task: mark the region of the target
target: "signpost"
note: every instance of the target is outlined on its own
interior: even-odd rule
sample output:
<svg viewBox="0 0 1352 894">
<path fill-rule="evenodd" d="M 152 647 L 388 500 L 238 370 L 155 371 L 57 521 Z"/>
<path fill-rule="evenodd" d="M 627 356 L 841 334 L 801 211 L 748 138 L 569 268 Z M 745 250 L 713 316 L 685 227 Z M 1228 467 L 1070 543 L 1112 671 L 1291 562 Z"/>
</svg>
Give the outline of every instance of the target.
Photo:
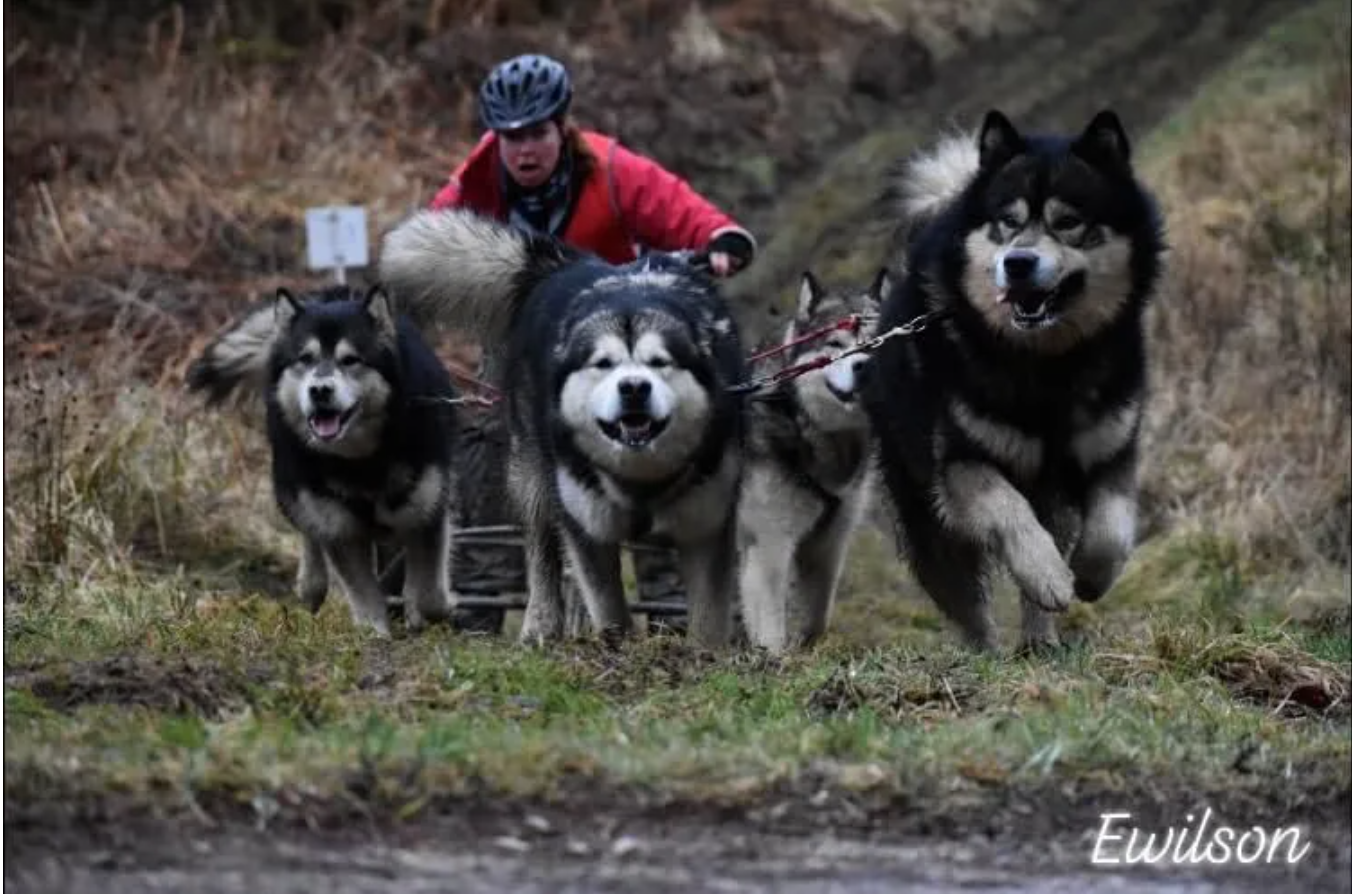
<svg viewBox="0 0 1352 894">
<path fill-rule="evenodd" d="M 347 267 L 364 267 L 369 262 L 366 217 L 364 206 L 324 206 L 306 209 L 307 259 L 311 270 L 334 270 L 338 284 L 345 284 Z"/>
</svg>

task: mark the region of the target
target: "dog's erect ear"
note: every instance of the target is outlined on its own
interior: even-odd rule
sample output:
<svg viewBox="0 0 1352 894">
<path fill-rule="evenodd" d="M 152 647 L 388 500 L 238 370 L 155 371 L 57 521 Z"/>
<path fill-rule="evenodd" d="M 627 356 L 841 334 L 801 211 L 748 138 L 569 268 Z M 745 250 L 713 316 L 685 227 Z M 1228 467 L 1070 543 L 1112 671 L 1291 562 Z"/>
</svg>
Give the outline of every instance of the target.
<svg viewBox="0 0 1352 894">
<path fill-rule="evenodd" d="M 890 292 L 893 284 L 890 270 L 886 267 L 881 267 L 876 275 L 868 291 L 868 298 L 871 303 L 876 305 L 882 302 Z"/>
<path fill-rule="evenodd" d="M 811 271 L 804 271 L 801 282 L 796 311 L 796 318 L 800 321 L 806 321 L 811 317 L 823 295 L 823 288 Z"/>
<path fill-rule="evenodd" d="M 276 321 L 279 327 L 285 328 L 304 312 L 303 304 L 285 287 L 279 287 L 276 292 L 274 305 Z"/>
<path fill-rule="evenodd" d="M 1072 145 L 1072 151 L 1091 162 L 1112 167 L 1126 167 L 1130 165 L 1131 147 L 1124 129 L 1117 115 L 1111 110 L 1106 109 L 1097 113 Z"/>
<path fill-rule="evenodd" d="M 393 342 L 395 338 L 396 330 L 394 316 L 390 300 L 384 289 L 379 285 L 374 285 L 368 291 L 364 300 L 364 309 L 372 321 L 381 338 Z"/>
<path fill-rule="evenodd" d="M 991 109 L 987 113 L 983 122 L 978 140 L 979 156 L 979 165 L 982 170 L 991 170 L 1005 163 L 1024 149 L 1024 139 L 1007 117 L 997 109 Z"/>
</svg>

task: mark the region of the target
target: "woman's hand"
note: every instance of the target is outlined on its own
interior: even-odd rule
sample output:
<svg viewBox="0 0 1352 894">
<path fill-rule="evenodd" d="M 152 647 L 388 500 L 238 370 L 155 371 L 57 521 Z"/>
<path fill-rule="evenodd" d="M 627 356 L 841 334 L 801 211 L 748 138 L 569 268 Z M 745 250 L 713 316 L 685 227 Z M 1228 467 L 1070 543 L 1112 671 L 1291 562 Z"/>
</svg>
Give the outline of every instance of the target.
<svg viewBox="0 0 1352 894">
<path fill-rule="evenodd" d="M 742 260 L 734 255 L 726 252 L 711 252 L 708 256 L 709 264 L 712 272 L 719 277 L 728 277 L 739 271 L 742 266 Z"/>
</svg>

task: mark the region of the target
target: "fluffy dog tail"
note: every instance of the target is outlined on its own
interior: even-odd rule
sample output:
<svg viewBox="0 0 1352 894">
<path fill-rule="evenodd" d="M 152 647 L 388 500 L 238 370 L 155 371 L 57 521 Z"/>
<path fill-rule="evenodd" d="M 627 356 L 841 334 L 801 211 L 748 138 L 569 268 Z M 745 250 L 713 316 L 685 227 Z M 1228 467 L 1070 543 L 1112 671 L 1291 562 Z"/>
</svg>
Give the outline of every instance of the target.
<svg viewBox="0 0 1352 894">
<path fill-rule="evenodd" d="M 242 317 L 219 334 L 187 368 L 185 378 L 190 392 L 205 393 L 208 405 L 217 405 L 233 398 L 245 402 L 262 397 L 267 385 L 267 371 L 269 356 L 283 329 L 279 319 L 275 300 L 270 299 L 258 303 Z"/>
<path fill-rule="evenodd" d="M 537 282 L 564 264 L 577 253 L 550 237 L 527 233 L 466 209 L 420 210 L 385 235 L 379 265 L 381 279 L 398 302 L 399 309 L 423 329 L 449 327 L 486 341 L 501 342 L 518 310 Z"/>
<path fill-rule="evenodd" d="M 918 151 L 894 167 L 885 195 L 889 211 L 898 224 L 893 245 L 906 246 L 914 234 L 934 219 L 966 189 L 979 170 L 979 151 L 976 133 L 954 133 L 946 135 L 931 147 Z"/>
</svg>

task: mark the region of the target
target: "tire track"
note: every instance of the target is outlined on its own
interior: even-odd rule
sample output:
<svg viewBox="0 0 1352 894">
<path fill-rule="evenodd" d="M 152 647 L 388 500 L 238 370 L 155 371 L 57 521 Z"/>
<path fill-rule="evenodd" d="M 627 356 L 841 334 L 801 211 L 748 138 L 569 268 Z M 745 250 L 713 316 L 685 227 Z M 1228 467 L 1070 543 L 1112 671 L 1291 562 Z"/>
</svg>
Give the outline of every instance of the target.
<svg viewBox="0 0 1352 894">
<path fill-rule="evenodd" d="M 729 285 L 750 340 L 776 326 L 772 308 L 794 289 L 806 261 L 829 275 L 863 276 L 885 258 L 889 232 L 876 203 L 890 165 L 909 150 L 956 126 L 972 126 L 987 108 L 1000 107 L 1016 121 L 1040 128 L 1078 128 L 1100 107 L 1115 107 L 1136 143 L 1177 108 L 1206 77 L 1279 18 L 1308 5 L 1287 0 L 1237 0 L 1220 5 L 1200 0 L 1143 0 L 1131 7 L 1108 0 L 1047 5 L 1047 23 L 1041 34 L 982 43 L 942 65 L 931 86 L 900 98 L 893 116 L 825 162 L 817 179 L 787 194 L 769 216 L 751 224 L 773 233 L 756 264 Z"/>
</svg>

